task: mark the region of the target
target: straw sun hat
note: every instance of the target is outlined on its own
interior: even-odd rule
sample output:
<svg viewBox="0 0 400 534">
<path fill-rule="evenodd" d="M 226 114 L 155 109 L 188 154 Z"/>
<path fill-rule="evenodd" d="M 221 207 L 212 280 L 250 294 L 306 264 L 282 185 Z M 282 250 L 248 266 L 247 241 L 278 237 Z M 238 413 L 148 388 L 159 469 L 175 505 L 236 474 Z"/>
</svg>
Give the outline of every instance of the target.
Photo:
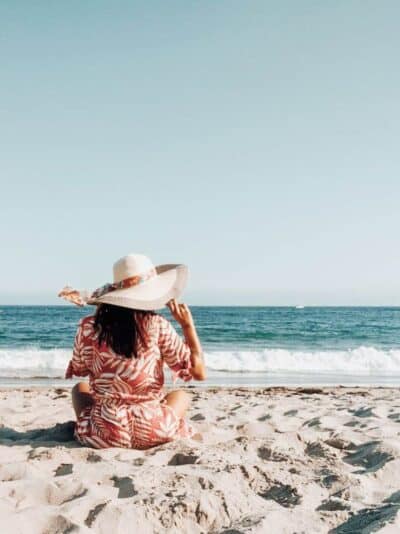
<svg viewBox="0 0 400 534">
<path fill-rule="evenodd" d="M 79 306 L 90 304 L 96 305 L 105 303 L 127 308 L 143 310 L 153 310 L 163 308 L 169 300 L 180 297 L 187 282 L 188 268 L 182 264 L 169 264 L 154 266 L 152 262 L 147 256 L 139 254 L 130 254 L 116 261 L 113 266 L 113 282 L 96 289 L 92 294 L 86 291 L 79 291 L 67 286 L 60 291 L 59 296 Z"/>
</svg>

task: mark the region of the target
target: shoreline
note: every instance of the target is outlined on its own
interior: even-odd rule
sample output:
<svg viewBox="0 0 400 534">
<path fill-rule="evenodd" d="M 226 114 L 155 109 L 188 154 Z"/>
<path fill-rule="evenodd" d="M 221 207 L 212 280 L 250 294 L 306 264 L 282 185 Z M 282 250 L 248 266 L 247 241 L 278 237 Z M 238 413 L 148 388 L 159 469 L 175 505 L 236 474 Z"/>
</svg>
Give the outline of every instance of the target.
<svg viewBox="0 0 400 534">
<path fill-rule="evenodd" d="M 306 387 L 329 388 L 400 388 L 400 377 L 380 377 L 380 380 L 374 380 L 366 376 L 362 377 L 350 377 L 340 380 L 339 377 L 334 377 L 317 380 L 314 375 L 301 375 L 295 372 L 291 377 L 279 375 L 267 374 L 250 374 L 240 373 L 222 376 L 217 374 L 209 373 L 206 381 L 202 382 L 193 382 L 190 387 L 205 390 L 210 387 L 231 388 L 254 388 L 258 389 L 279 387 L 282 388 L 297 388 Z M 80 381 L 88 381 L 83 378 L 77 378 L 69 379 L 49 377 L 0 377 L 0 389 L 43 388 L 70 388 L 76 383 Z M 167 374 L 165 380 L 165 387 L 169 387 L 174 386 L 173 382 Z"/>
<path fill-rule="evenodd" d="M 72 440 L 73 418 L 69 387 L 40 388 L 23 386 L 19 388 L 0 388 L 0 524 L 5 532 L 56 532 L 77 529 L 81 532 L 120 533 L 138 531 L 145 534 L 166 532 L 215 533 L 229 529 L 246 533 L 261 534 L 268 531 L 291 534 L 304 532 L 342 534 L 367 527 L 387 534 L 400 531 L 400 502 L 398 476 L 400 468 L 400 405 L 399 388 L 377 387 L 231 387 L 209 386 L 201 388 L 187 386 L 192 402 L 187 418 L 201 436 L 201 440 L 184 439 L 143 451 L 114 448 L 100 450 L 83 447 Z"/>
<path fill-rule="evenodd" d="M 259 386 L 235 385 L 222 385 L 204 384 L 200 382 L 195 384 L 189 384 L 182 382 L 174 384 L 171 382 L 164 385 L 165 389 L 183 389 L 193 393 L 200 391 L 205 394 L 220 391 L 232 394 L 239 392 L 246 392 L 253 394 L 267 395 L 271 393 L 312 394 L 319 394 L 323 395 L 339 393 L 344 393 L 355 394 L 377 390 L 392 390 L 400 393 L 400 386 L 374 385 L 348 385 L 344 384 L 334 385 L 322 385 L 318 384 L 306 385 L 287 385 L 283 384 Z M 50 392 L 60 390 L 67 392 L 71 389 L 74 384 L 82 380 L 74 379 L 76 380 L 69 380 L 67 386 L 61 386 L 56 384 L 52 386 L 42 385 L 33 386 L 23 384 L 12 388 L 13 391 L 39 393 Z M 10 393 L 10 387 L 3 386 L 0 382 L 0 393 Z"/>
</svg>

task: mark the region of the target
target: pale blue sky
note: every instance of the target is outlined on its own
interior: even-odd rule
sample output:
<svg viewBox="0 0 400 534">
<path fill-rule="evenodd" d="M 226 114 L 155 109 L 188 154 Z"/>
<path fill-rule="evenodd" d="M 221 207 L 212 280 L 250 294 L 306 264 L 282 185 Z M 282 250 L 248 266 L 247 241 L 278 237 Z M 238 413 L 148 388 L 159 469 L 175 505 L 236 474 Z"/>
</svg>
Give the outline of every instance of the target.
<svg viewBox="0 0 400 534">
<path fill-rule="evenodd" d="M 400 304 L 400 152 L 400 73 L 398 68 L 400 4 L 397 0 L 279 1 L 80 1 L 58 2 L 3 0 L 0 5 L 0 106 L 1 254 L 0 303 L 54 303 L 57 290 L 67 282 L 78 287 L 94 288 L 111 279 L 112 262 L 128 252 L 148 253 L 156 263 L 185 261 L 192 271 L 186 299 L 193 304 Z"/>
</svg>

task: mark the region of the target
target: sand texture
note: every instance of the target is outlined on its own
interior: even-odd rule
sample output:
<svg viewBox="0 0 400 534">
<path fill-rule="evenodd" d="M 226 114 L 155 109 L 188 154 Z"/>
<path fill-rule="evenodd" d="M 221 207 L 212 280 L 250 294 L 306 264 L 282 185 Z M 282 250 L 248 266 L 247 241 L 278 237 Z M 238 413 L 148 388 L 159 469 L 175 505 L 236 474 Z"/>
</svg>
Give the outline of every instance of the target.
<svg viewBox="0 0 400 534">
<path fill-rule="evenodd" d="M 103 534 L 150 533 L 311 533 L 400 533 L 400 390 L 380 388 L 279 388 L 255 389 L 187 388 L 194 400 L 188 417 L 202 436 L 202 440 L 185 439 L 146 451 L 119 449 L 96 450 L 82 447 L 72 440 L 73 414 L 68 389 L 26 389 L 0 390 L 0 533 L 97 533 Z"/>
</svg>

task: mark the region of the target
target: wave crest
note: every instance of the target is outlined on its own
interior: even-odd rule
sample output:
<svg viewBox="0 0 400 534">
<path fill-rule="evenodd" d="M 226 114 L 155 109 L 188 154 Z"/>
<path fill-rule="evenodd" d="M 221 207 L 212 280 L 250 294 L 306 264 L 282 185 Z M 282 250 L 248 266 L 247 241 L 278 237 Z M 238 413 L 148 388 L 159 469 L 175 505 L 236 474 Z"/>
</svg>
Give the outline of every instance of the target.
<svg viewBox="0 0 400 534">
<path fill-rule="evenodd" d="M 390 374 L 400 376 L 400 349 L 394 349 L 385 351 L 371 347 L 362 346 L 355 349 L 344 351 L 306 351 L 300 350 L 292 351 L 281 349 L 268 349 L 257 351 L 206 351 L 205 356 L 207 368 L 212 371 L 230 373 L 234 372 L 251 373 L 318 374 L 367 375 L 382 376 Z M 23 348 L 19 349 L 0 349 L 0 377 L 49 377 L 53 378 L 63 377 L 68 362 L 72 355 L 69 349 L 52 349 L 44 350 L 32 348 Z"/>
<path fill-rule="evenodd" d="M 400 374 L 400 350 L 395 349 L 384 351 L 371 347 L 361 347 L 345 351 L 291 351 L 283 349 L 268 349 L 260 351 L 252 351 L 212 352 L 206 353 L 206 362 L 209 369 L 217 371 L 238 372 L 277 372 L 292 373 L 299 372 L 304 373 L 367 374 L 377 375 L 391 373 Z"/>
</svg>

